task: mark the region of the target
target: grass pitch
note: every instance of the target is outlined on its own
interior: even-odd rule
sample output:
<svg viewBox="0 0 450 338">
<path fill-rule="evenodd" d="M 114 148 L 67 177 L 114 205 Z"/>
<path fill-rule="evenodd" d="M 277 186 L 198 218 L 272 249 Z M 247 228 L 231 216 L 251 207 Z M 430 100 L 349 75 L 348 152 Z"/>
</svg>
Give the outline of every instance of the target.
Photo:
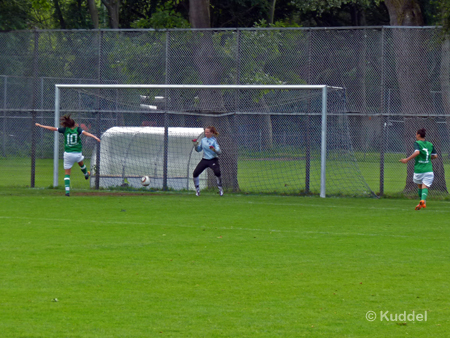
<svg viewBox="0 0 450 338">
<path fill-rule="evenodd" d="M 238 177 L 240 189 L 245 192 L 256 193 L 299 194 L 305 182 L 305 174 L 304 161 L 286 161 L 268 160 L 264 161 L 248 159 L 239 163 Z M 30 186 L 31 176 L 31 160 L 27 158 L 0 158 L 0 181 L 0 186 L 12 186 L 21 187 Z M 344 168 L 350 164 L 337 161 L 328 161 L 327 180 L 327 194 L 331 196 L 347 196 L 360 195 L 365 187 L 354 182 L 359 182 L 359 177 L 336 175 L 336 171 L 342 174 L 342 168 L 335 171 L 336 166 Z M 388 154 L 384 169 L 384 195 L 397 197 L 402 195 L 406 180 L 406 166 L 397 161 L 401 158 L 401 154 Z M 358 168 L 369 187 L 377 194 L 380 190 L 380 169 L 375 154 L 371 154 L 364 158 L 362 154 L 358 154 Z M 35 187 L 47 188 L 53 185 L 53 159 L 36 159 Z M 85 180 L 79 168 L 76 164 L 72 169 L 71 184 L 72 189 L 87 189 L 90 183 Z M 314 160 L 311 164 L 313 169 L 311 173 L 311 192 L 318 195 L 320 191 L 320 163 Z M 63 161 L 60 161 L 59 172 L 59 186 L 64 186 L 64 176 Z M 430 198 L 448 198 L 447 194 L 434 191 L 432 186 L 430 193 Z M 450 183 L 450 165 L 449 160 L 445 158 L 444 165 L 446 176 L 446 181 Z M 91 165 L 88 158 L 85 162 L 88 169 Z"/>
<path fill-rule="evenodd" d="M 372 199 L 226 195 L 222 197 L 206 193 L 199 197 L 189 194 L 73 191 L 71 198 L 63 197 L 63 190 L 11 188 L 1 187 L 0 192 L 0 249 L 2 263 L 0 267 L 0 331 L 2 337 L 234 337 L 448 337 L 450 312 L 449 304 L 450 268 L 448 246 L 450 202 L 429 200 L 427 210 L 414 211 L 414 200 Z M 427 320 L 405 320 L 397 315 L 427 314 Z M 377 317 L 373 322 L 366 319 L 367 311 L 374 311 Z M 395 320 L 380 320 L 385 313 L 398 316 Z"/>
</svg>

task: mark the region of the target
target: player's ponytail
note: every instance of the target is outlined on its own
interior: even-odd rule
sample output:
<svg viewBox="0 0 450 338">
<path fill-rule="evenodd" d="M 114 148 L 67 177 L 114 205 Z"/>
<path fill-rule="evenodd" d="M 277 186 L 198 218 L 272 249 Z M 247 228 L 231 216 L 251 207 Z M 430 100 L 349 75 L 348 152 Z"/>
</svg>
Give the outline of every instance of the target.
<svg viewBox="0 0 450 338">
<path fill-rule="evenodd" d="M 209 129 L 212 134 L 213 134 L 216 138 L 219 134 L 215 127 L 213 126 L 209 126 L 204 129 Z"/>
<path fill-rule="evenodd" d="M 426 129 L 424 128 L 420 129 L 417 131 L 418 136 L 419 134 L 421 138 L 425 138 L 426 134 Z"/>
<path fill-rule="evenodd" d="M 60 121 L 62 126 L 68 128 L 73 128 L 75 125 L 75 121 L 72 119 L 70 113 L 69 115 L 65 115 L 61 117 Z"/>
</svg>

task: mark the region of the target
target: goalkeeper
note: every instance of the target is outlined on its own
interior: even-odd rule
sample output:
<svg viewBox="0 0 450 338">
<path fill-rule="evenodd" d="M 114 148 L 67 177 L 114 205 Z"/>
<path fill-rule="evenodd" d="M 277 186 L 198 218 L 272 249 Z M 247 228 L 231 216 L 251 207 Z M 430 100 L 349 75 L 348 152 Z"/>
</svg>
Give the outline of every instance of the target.
<svg viewBox="0 0 450 338">
<path fill-rule="evenodd" d="M 221 178 L 221 174 L 220 167 L 218 159 L 218 155 L 221 155 L 221 150 L 216 138 L 219 134 L 214 126 L 209 126 L 205 128 L 204 133 L 205 137 L 200 140 L 200 142 L 196 139 L 192 140 L 194 143 L 194 148 L 197 152 L 201 152 L 203 149 L 203 158 L 198 164 L 193 173 L 193 178 L 196 191 L 196 196 L 200 196 L 199 179 L 199 175 L 208 167 L 212 169 L 216 178 L 220 196 L 223 196 L 223 190 Z"/>
<path fill-rule="evenodd" d="M 419 210 L 422 208 L 426 208 L 426 201 L 429 187 L 433 184 L 434 176 L 433 169 L 431 160 L 437 158 L 437 154 L 432 143 L 425 140 L 426 130 L 423 128 L 416 132 L 416 141 L 414 144 L 414 153 L 407 158 L 401 159 L 399 162 L 406 163 L 412 159 L 415 159 L 413 182 L 418 185 L 418 192 L 420 200 L 419 204 L 415 208 L 415 210 Z"/>
<path fill-rule="evenodd" d="M 65 175 L 64 179 L 65 189 L 65 195 L 70 197 L 70 178 L 72 166 L 77 162 L 81 169 L 84 175 L 86 180 L 89 179 L 90 173 L 87 169 L 83 161 L 84 157 L 82 154 L 82 144 L 80 135 L 82 134 L 95 139 L 100 143 L 100 139 L 88 132 L 81 129 L 69 115 L 66 115 L 60 118 L 62 128 L 42 125 L 38 123 L 34 124 L 37 126 L 52 131 L 56 131 L 64 135 L 64 163 Z"/>
</svg>

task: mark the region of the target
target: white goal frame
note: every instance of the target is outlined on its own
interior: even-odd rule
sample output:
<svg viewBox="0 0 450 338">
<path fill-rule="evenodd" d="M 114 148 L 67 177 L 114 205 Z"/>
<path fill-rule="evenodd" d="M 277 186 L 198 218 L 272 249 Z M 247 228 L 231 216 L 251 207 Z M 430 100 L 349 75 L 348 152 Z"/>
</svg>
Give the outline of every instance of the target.
<svg viewBox="0 0 450 338">
<path fill-rule="evenodd" d="M 344 89 L 341 87 L 335 87 L 324 85 L 186 85 L 178 84 L 174 85 L 158 84 L 70 84 L 55 84 L 55 127 L 58 128 L 60 123 L 60 90 L 66 88 L 77 89 L 225 89 L 248 89 L 261 90 L 268 89 L 313 90 L 321 90 L 322 98 L 321 117 L 322 115 L 321 132 L 321 174 L 320 197 L 326 198 L 326 156 L 327 126 L 327 88 L 338 89 Z M 53 182 L 54 187 L 58 186 L 59 150 L 59 134 L 55 132 L 54 143 L 54 159 Z"/>
</svg>

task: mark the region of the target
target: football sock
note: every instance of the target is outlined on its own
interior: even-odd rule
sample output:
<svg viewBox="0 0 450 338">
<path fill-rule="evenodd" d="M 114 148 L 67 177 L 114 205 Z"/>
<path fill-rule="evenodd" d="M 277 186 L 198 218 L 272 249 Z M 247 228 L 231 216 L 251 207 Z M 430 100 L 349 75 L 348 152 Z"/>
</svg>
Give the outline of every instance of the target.
<svg viewBox="0 0 450 338">
<path fill-rule="evenodd" d="M 65 175 L 64 180 L 65 187 L 65 191 L 66 193 L 70 193 L 70 175 Z"/>
<path fill-rule="evenodd" d="M 87 175 L 87 170 L 86 165 L 82 165 L 84 166 L 80 167 L 81 170 L 86 177 Z"/>
<path fill-rule="evenodd" d="M 428 193 L 428 189 L 426 188 L 424 189 L 422 189 L 422 194 L 421 199 L 425 201 L 426 201 Z"/>
<path fill-rule="evenodd" d="M 422 190 L 420 187 L 418 190 L 418 195 L 421 200 L 422 198 Z"/>
<path fill-rule="evenodd" d="M 194 177 L 193 179 L 196 190 L 197 189 L 199 188 L 199 177 Z"/>
<path fill-rule="evenodd" d="M 216 175 L 216 179 L 218 187 L 222 188 L 220 187 L 222 187 L 222 182 L 221 177 L 217 177 Z"/>
</svg>

